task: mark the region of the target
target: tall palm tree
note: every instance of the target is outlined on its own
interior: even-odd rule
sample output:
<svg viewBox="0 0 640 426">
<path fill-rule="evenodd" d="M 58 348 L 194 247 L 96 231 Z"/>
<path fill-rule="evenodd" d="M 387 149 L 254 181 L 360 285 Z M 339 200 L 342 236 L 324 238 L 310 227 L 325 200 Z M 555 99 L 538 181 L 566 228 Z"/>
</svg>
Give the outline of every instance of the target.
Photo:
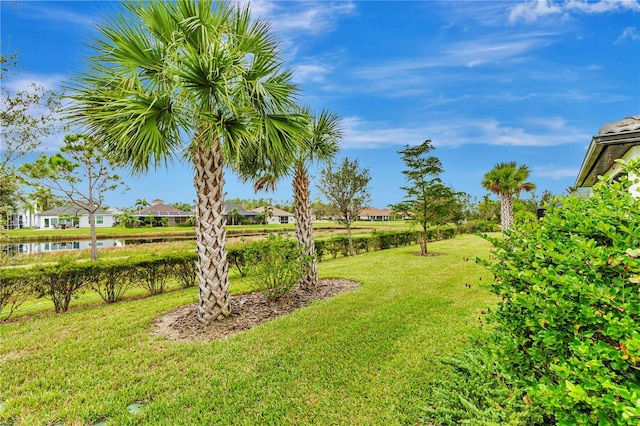
<svg viewBox="0 0 640 426">
<path fill-rule="evenodd" d="M 532 191 L 536 188 L 535 184 L 525 181 L 529 178 L 530 171 L 527 165 L 517 166 L 515 162 L 509 162 L 507 163 L 498 163 L 489 172 L 485 174 L 482 184 L 484 188 L 501 197 L 501 223 L 503 231 L 510 230 L 513 220 L 513 196 L 518 195 L 522 191 Z"/>
<path fill-rule="evenodd" d="M 308 290 L 316 286 L 318 281 L 317 270 L 317 260 L 315 256 L 315 245 L 313 235 L 312 215 L 311 206 L 309 176 L 309 168 L 311 164 L 318 162 L 325 162 L 333 159 L 339 148 L 339 141 L 343 134 L 337 114 L 323 110 L 319 116 L 312 117 L 306 143 L 296 156 L 293 173 L 294 212 L 297 241 L 303 253 L 309 256 L 309 261 L 305 268 L 305 272 L 301 279 L 301 287 Z"/>
<path fill-rule="evenodd" d="M 73 102 L 69 112 L 71 118 L 82 124 L 104 144 L 115 157 L 126 162 L 134 172 L 145 172 L 151 167 L 168 164 L 175 157 L 188 159 L 195 169 L 194 185 L 197 193 L 195 230 L 198 254 L 197 273 L 199 288 L 198 318 L 203 324 L 230 314 L 228 267 L 224 213 L 223 171 L 225 166 L 237 171 L 256 161 L 269 165 L 275 174 L 282 167 L 289 167 L 301 141 L 300 133 L 306 133 L 306 119 L 296 112 L 295 97 L 297 90 L 291 79 L 291 72 L 283 67 L 277 43 L 265 21 L 251 19 L 249 7 L 210 0 L 146 0 L 123 3 L 123 12 L 112 16 L 98 28 L 99 37 L 92 40 L 91 46 L 97 53 L 87 59 L 88 70 L 75 77 L 69 88 Z"/>
<path fill-rule="evenodd" d="M 343 134 L 337 114 L 323 110 L 319 116 L 312 116 L 307 108 L 303 108 L 302 113 L 307 119 L 307 133 L 301 133 L 303 142 L 293 154 L 293 170 L 282 168 L 275 170 L 257 162 L 250 168 L 243 170 L 242 178 L 246 181 L 254 180 L 256 190 L 271 190 L 275 188 L 277 181 L 285 176 L 293 174 L 294 212 L 297 242 L 303 254 L 308 255 L 309 261 L 305 266 L 305 271 L 300 282 L 302 288 L 309 290 L 317 285 L 317 263 L 313 233 L 311 203 L 309 185 L 309 166 L 315 163 L 331 161 L 339 149 L 339 141 Z"/>
</svg>

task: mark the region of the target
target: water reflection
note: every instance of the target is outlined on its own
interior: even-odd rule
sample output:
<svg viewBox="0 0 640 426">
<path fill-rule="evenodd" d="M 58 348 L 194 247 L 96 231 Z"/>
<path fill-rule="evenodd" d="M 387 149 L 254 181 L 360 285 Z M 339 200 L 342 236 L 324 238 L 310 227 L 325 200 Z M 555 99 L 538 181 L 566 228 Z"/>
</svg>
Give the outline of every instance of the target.
<svg viewBox="0 0 640 426">
<path fill-rule="evenodd" d="M 65 251 L 90 249 L 93 246 L 90 240 L 79 240 L 74 241 L 58 241 L 7 243 L 0 244 L 0 250 L 6 254 L 16 255 L 27 254 L 47 253 L 58 251 Z M 164 238 L 138 238 L 116 239 L 101 239 L 97 241 L 97 245 L 98 249 L 104 248 L 119 247 L 157 243 L 185 241 L 195 241 L 195 237 L 166 237 Z M 227 243 L 244 240 L 249 241 L 261 237 L 256 235 L 252 236 L 227 236 Z"/>
<path fill-rule="evenodd" d="M 67 242 L 63 241 L 49 242 L 36 242 L 28 243 L 6 244 L 2 244 L 2 250 L 4 253 L 15 254 L 28 254 L 45 253 L 66 250 L 80 250 L 92 248 L 92 243 L 89 239 L 84 241 L 73 241 Z M 98 240 L 96 244 L 98 248 L 121 247 L 125 246 L 125 241 L 114 239 L 109 240 Z"/>
</svg>

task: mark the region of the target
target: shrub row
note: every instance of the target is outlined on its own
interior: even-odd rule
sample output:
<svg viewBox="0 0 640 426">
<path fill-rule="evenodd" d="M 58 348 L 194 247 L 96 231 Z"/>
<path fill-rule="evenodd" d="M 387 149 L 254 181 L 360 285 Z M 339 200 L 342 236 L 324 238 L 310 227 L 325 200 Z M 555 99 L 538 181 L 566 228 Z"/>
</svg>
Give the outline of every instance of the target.
<svg viewBox="0 0 640 426">
<path fill-rule="evenodd" d="M 410 231 L 394 231 L 374 232 L 370 235 L 360 236 L 353 236 L 353 245 L 355 253 L 360 253 L 388 249 L 394 247 L 416 244 L 422 232 L 414 229 Z M 336 236 L 327 239 L 315 240 L 316 252 L 320 261 L 325 256 L 331 256 L 334 260 L 339 253 L 343 256 L 349 256 L 348 236 Z M 434 227 L 427 230 L 428 239 L 431 241 L 454 238 L 456 234 L 456 226 L 443 226 L 438 229 Z"/>
<path fill-rule="evenodd" d="M 173 278 L 177 279 L 184 288 L 195 284 L 195 264 L 196 254 L 192 252 L 171 252 L 165 254 L 114 260 L 109 259 L 92 262 L 78 262 L 70 258 L 64 258 L 55 264 L 38 265 L 28 268 L 0 268 L 0 319 L 7 319 L 22 302 L 30 295 L 47 298 L 53 302 L 56 313 L 67 311 L 71 300 L 82 290 L 89 289 L 96 291 L 107 304 L 120 300 L 128 289 L 134 286 L 140 286 L 146 289 L 152 294 L 162 293 L 168 280 Z"/>
<path fill-rule="evenodd" d="M 496 232 L 500 230 L 500 223 L 477 219 L 475 220 L 469 220 L 465 222 L 458 225 L 458 232 L 462 234 L 474 234 L 480 232 Z"/>
<path fill-rule="evenodd" d="M 193 250 L 179 252 L 170 252 L 126 259 L 102 259 L 95 262 L 78 262 L 70 258 L 64 258 L 55 264 L 38 265 L 28 268 L 0 268 L 0 320 L 7 319 L 28 296 L 44 297 L 52 301 L 57 312 L 67 312 L 71 299 L 84 289 L 95 290 L 107 304 L 120 300 L 128 289 L 137 286 L 145 288 L 151 294 L 163 293 L 168 279 L 176 279 L 184 289 L 195 284 L 196 278 L 195 262 L 198 256 Z M 387 249 L 417 243 L 420 231 L 388 231 L 353 237 L 354 250 L 358 253 Z M 236 267 L 242 276 L 246 276 L 251 267 L 262 254 L 269 253 L 274 242 L 272 238 L 227 248 L 229 264 Z M 339 253 L 348 257 L 348 238 L 344 236 L 338 236 L 315 241 L 317 255 L 320 260 L 325 256 L 336 258 Z M 440 234 L 440 238 L 454 238 L 456 227 L 441 227 L 429 231 L 429 238 L 434 241 Z M 278 251 L 293 252 L 296 244 L 293 239 L 277 239 Z"/>
</svg>

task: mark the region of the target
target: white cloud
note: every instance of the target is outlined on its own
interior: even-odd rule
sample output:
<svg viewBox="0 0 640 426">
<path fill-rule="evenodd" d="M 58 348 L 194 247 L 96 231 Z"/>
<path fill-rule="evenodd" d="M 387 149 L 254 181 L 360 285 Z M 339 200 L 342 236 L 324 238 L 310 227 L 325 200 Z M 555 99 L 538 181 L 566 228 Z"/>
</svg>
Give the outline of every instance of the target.
<svg viewBox="0 0 640 426">
<path fill-rule="evenodd" d="M 426 54 L 416 53 L 411 57 L 391 59 L 381 63 L 375 63 L 356 66 L 348 70 L 352 78 L 343 90 L 351 92 L 370 93 L 381 94 L 389 98 L 423 96 L 427 94 L 438 96 L 432 90 L 442 91 L 447 87 L 459 88 L 477 84 L 486 74 L 469 72 L 469 69 L 481 69 L 496 66 L 506 71 L 498 75 L 507 79 L 513 79 L 513 65 L 529 60 L 532 53 L 545 47 L 553 42 L 555 33 L 534 31 L 514 35 L 494 34 L 477 39 L 459 41 L 435 46 Z M 539 74 L 542 79 L 548 79 L 552 76 L 547 72 Z M 498 84 L 496 77 L 489 84 Z M 554 83 L 558 77 L 553 77 Z"/>
<path fill-rule="evenodd" d="M 567 0 L 563 1 L 545 0 L 530 0 L 519 4 L 511 8 L 509 16 L 509 22 L 513 24 L 519 21 L 532 22 L 545 17 L 553 15 L 558 15 L 567 16 L 573 13 L 585 13 L 592 14 L 612 12 L 640 11 L 640 0 L 602 0 L 598 1 L 578 0 Z"/>
<path fill-rule="evenodd" d="M 20 91 L 26 91 L 28 92 L 33 91 L 34 85 L 42 88 L 46 90 L 52 90 L 56 91 L 60 89 L 62 83 L 67 77 L 63 75 L 56 74 L 48 75 L 21 73 L 19 77 L 15 78 L 10 75 L 2 80 L 3 87 L 13 94 Z"/>
<path fill-rule="evenodd" d="M 28 15 L 30 19 L 46 21 L 49 23 L 57 22 L 90 28 L 92 28 L 97 22 L 95 16 L 87 15 L 65 9 L 62 2 L 56 2 L 55 5 L 48 5 L 47 2 L 21 2 L 12 7 L 12 12 L 24 15 Z M 4 7 L 7 2 L 2 2 Z"/>
<path fill-rule="evenodd" d="M 511 8 L 509 16 L 509 22 L 514 23 L 520 20 L 524 20 L 526 22 L 532 22 L 541 17 L 563 13 L 563 9 L 551 0 L 532 0 L 521 3 Z"/>
<path fill-rule="evenodd" d="M 636 27 L 626 27 L 620 37 L 615 41 L 615 44 L 618 44 L 625 40 L 630 39 L 628 40 L 636 41 L 640 40 L 640 35 Z"/>
<path fill-rule="evenodd" d="M 445 120 L 440 120 L 436 123 L 429 123 L 421 126 L 417 125 L 412 127 L 391 127 L 383 123 L 367 121 L 357 117 L 350 117 L 343 120 L 344 131 L 343 148 L 370 149 L 408 144 L 412 145 L 420 143 L 426 139 L 431 139 L 436 147 L 449 146 L 462 146 L 471 144 L 509 146 L 544 147 L 582 143 L 590 139 L 590 135 L 569 125 L 565 120 L 559 117 L 540 117 L 527 119 L 518 125 L 505 124 L 495 119 L 469 118 L 461 118 Z"/>
<path fill-rule="evenodd" d="M 322 82 L 325 80 L 326 75 L 330 73 L 331 69 L 328 67 L 323 65 L 311 63 L 312 64 L 300 64 L 293 66 L 294 70 L 293 79 L 295 83 L 301 84 L 307 82 L 313 82 L 317 83 Z"/>
<path fill-rule="evenodd" d="M 253 15 L 270 21 L 274 30 L 280 33 L 295 33 L 299 35 L 300 32 L 311 34 L 319 34 L 331 30 L 340 16 L 354 13 L 356 8 L 354 2 L 276 2 L 259 0 L 251 2 L 251 8 Z"/>
<path fill-rule="evenodd" d="M 566 178 L 575 178 L 579 172 L 579 168 L 543 168 L 537 167 L 532 170 L 532 175 L 542 177 L 558 180 Z"/>
<path fill-rule="evenodd" d="M 575 10 L 586 13 L 600 13 L 631 10 L 634 11 L 640 11 L 640 3 L 636 0 L 603 0 L 592 2 L 594 1 L 580 0 L 569 0 L 565 2 L 564 7 L 568 10 Z"/>
<path fill-rule="evenodd" d="M 380 123 L 369 122 L 357 117 L 347 117 L 342 120 L 342 124 L 344 131 L 341 147 L 347 149 L 372 149 L 390 146 L 410 144 L 418 144 L 424 140 L 424 134 L 420 128 L 398 128 L 388 127 Z"/>
</svg>

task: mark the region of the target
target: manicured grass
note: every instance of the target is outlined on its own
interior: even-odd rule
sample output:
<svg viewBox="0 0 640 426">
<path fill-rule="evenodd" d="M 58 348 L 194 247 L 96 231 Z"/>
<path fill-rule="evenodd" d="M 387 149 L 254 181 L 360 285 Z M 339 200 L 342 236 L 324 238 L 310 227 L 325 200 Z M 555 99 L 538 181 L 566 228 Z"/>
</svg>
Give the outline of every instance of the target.
<svg viewBox="0 0 640 426">
<path fill-rule="evenodd" d="M 105 419 L 109 424 L 164 424 L 181 425 L 204 424 L 416 424 L 429 398 L 431 381 L 447 377 L 436 358 L 459 350 L 469 333 L 478 332 L 478 311 L 493 303 L 493 296 L 476 285 L 479 278 L 489 279 L 489 274 L 468 258 L 488 255 L 489 244 L 476 236 L 462 236 L 456 239 L 430 244 L 429 249 L 443 255 L 424 258 L 415 256 L 417 245 L 319 263 L 321 276 L 353 278 L 363 284 L 359 290 L 323 301 L 224 340 L 195 344 L 177 343 L 149 335 L 154 319 L 174 308 L 196 301 L 196 292 L 192 288 L 138 300 L 86 308 L 52 316 L 38 316 L 0 326 L 0 401 L 4 401 L 0 421 L 22 425 L 59 423 L 66 425 L 95 424 Z M 144 403 L 142 413 L 132 414 L 126 410 L 131 403 Z"/>
</svg>

